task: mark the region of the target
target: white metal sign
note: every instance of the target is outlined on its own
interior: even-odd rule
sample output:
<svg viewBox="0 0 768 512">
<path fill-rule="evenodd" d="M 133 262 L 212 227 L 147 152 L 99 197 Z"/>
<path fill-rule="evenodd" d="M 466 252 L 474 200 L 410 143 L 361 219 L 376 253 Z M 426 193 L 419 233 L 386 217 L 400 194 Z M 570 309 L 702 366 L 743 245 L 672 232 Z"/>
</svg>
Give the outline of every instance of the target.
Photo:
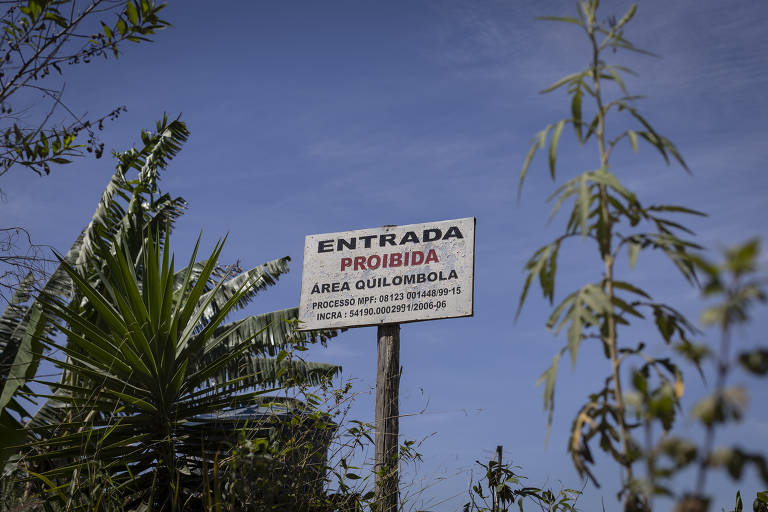
<svg viewBox="0 0 768 512">
<path fill-rule="evenodd" d="M 474 217 L 429 223 L 397 226 L 306 236 L 299 315 L 302 330 L 386 324 L 469 316 L 473 315 L 474 247 L 475 222 Z"/>
</svg>

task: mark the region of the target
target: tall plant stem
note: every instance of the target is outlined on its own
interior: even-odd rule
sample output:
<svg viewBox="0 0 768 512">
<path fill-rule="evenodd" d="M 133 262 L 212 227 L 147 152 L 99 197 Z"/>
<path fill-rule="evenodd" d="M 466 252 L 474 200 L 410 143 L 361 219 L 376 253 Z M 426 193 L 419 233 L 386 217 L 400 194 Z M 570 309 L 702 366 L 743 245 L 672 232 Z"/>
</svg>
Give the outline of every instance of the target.
<svg viewBox="0 0 768 512">
<path fill-rule="evenodd" d="M 614 396 L 620 433 L 621 453 L 623 460 L 619 463 L 625 468 L 625 487 L 630 485 L 633 480 L 632 462 L 629 457 L 629 435 L 625 419 L 625 409 L 620 374 L 620 360 L 618 352 L 618 345 L 615 314 L 612 307 L 606 314 L 607 334 L 604 340 L 607 347 L 612 369 L 612 378 L 614 389 Z M 603 226 L 603 233 L 598 233 L 599 247 L 605 270 L 604 285 L 604 290 L 610 304 L 614 303 L 614 256 L 611 250 L 613 219 L 609 211 L 609 200 L 606 185 L 600 185 L 600 203 L 601 219 Z M 594 17 L 590 17 L 588 31 L 593 51 L 592 70 L 594 91 L 597 104 L 597 115 L 598 121 L 595 134 L 598 144 L 600 155 L 601 168 L 607 168 L 609 155 L 606 143 L 605 113 L 600 86 L 600 50 L 595 34 Z M 625 502 L 631 499 L 631 493 L 627 493 Z"/>
<path fill-rule="evenodd" d="M 729 371 L 730 343 L 730 324 L 727 317 L 723 321 L 721 329 L 721 337 L 720 352 L 717 365 L 717 377 L 715 389 L 715 411 L 722 409 L 723 393 L 725 387 L 727 375 Z M 699 461 L 697 480 L 696 493 L 699 497 L 704 495 L 706 477 L 708 462 L 714 447 L 715 427 L 715 423 L 714 418 L 706 427 L 704 446 L 704 451 Z"/>
</svg>

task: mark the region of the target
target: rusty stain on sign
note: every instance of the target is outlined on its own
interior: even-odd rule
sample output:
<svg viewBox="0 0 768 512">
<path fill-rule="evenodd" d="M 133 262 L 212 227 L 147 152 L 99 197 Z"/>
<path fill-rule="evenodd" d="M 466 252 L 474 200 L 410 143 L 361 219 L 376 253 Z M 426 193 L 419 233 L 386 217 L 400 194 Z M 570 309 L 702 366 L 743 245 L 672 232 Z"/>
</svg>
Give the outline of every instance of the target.
<svg viewBox="0 0 768 512">
<path fill-rule="evenodd" d="M 473 316 L 473 293 L 475 217 L 461 219 L 306 236 L 305 244 L 299 317 L 301 330 L 376 325 L 469 316 Z"/>
</svg>

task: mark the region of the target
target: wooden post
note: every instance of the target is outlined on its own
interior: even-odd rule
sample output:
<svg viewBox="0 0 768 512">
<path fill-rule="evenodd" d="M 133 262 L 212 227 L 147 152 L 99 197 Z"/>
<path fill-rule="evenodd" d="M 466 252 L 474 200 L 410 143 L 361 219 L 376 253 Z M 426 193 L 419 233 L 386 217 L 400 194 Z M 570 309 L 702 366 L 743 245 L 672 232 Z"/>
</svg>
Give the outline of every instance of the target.
<svg viewBox="0 0 768 512">
<path fill-rule="evenodd" d="M 399 354 L 400 344 L 400 324 L 386 324 L 378 327 L 378 342 L 375 423 L 375 446 L 376 498 L 377 512 L 396 512 L 398 508 L 399 481 L 398 472 L 399 424 L 399 392 L 400 370 Z"/>
<path fill-rule="evenodd" d="M 496 486 L 501 481 L 502 471 L 501 473 L 502 456 L 502 452 L 503 448 L 502 445 L 497 445 L 495 457 L 496 463 L 495 472 L 496 476 L 495 480 Z M 493 511 L 497 512 L 501 510 L 499 500 L 498 490 L 493 488 L 492 492 L 493 496 Z"/>
</svg>

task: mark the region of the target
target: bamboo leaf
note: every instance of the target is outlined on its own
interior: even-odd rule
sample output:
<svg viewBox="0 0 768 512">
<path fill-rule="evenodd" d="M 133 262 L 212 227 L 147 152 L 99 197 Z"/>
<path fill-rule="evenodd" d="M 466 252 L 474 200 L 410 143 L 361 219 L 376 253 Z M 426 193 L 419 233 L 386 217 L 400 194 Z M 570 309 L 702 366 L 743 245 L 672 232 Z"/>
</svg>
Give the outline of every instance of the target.
<svg viewBox="0 0 768 512">
<path fill-rule="evenodd" d="M 632 149 L 634 153 L 638 153 L 638 138 L 637 133 L 633 130 L 627 130 L 628 139 L 630 142 Z"/>
<path fill-rule="evenodd" d="M 585 173 L 580 177 L 578 195 L 576 206 L 579 212 L 580 228 L 582 238 L 586 237 L 587 233 L 587 222 L 589 215 L 589 208 L 591 200 L 587 183 L 589 177 L 587 173 Z"/>
<path fill-rule="evenodd" d="M 564 310 L 568 307 L 573 305 L 576 300 L 578 296 L 578 292 L 573 292 L 561 301 L 561 303 L 554 309 L 549 318 L 546 325 L 547 329 L 553 329 L 558 322 Z M 555 333 L 556 336 L 559 332 L 560 328 L 559 326 Z M 560 326 L 564 325 L 561 322 Z"/>
<path fill-rule="evenodd" d="M 562 131 L 565 124 L 565 120 L 560 120 L 555 126 L 553 131 L 549 149 L 549 165 L 551 178 L 554 180 L 555 176 L 555 168 L 556 160 L 557 148 Z"/>
<path fill-rule="evenodd" d="M 537 20 L 545 21 L 549 21 L 562 22 L 574 24 L 581 26 L 583 26 L 583 23 L 577 19 L 570 17 L 565 17 L 545 16 L 536 17 Z"/>
<path fill-rule="evenodd" d="M 587 71 L 583 71 L 575 73 L 566 76 L 560 79 L 551 85 L 540 91 L 540 94 L 544 94 L 552 91 L 568 83 L 576 80 L 581 78 L 587 74 Z"/>
<path fill-rule="evenodd" d="M 683 213 L 700 216 L 707 216 L 707 214 L 703 212 L 685 207 L 674 205 L 653 205 L 647 208 L 648 211 L 663 211 L 672 212 Z"/>
<path fill-rule="evenodd" d="M 30 475 L 44 482 L 48 487 L 47 491 L 56 493 L 62 501 L 66 502 L 67 499 L 61 489 L 65 486 L 56 486 L 52 481 L 42 474 L 36 473 L 32 471 L 28 471 Z"/>
<path fill-rule="evenodd" d="M 573 312 L 570 318 L 571 322 L 567 331 L 567 345 L 571 361 L 571 369 L 575 368 L 578 352 L 582 338 L 583 320 L 582 302 L 578 300 L 574 304 Z"/>
<path fill-rule="evenodd" d="M 540 386 L 543 382 L 545 386 L 543 395 L 544 403 L 544 408 L 548 413 L 546 438 L 548 438 L 554 411 L 554 398 L 556 378 L 560 359 L 563 353 L 564 349 L 561 349 L 554 357 L 550 366 L 537 380 L 536 385 Z"/>
<path fill-rule="evenodd" d="M 574 129 L 576 133 L 577 139 L 582 146 L 584 142 L 582 128 L 582 91 L 579 83 L 577 86 L 572 98 L 571 105 L 571 111 Z"/>
<path fill-rule="evenodd" d="M 519 180 L 518 189 L 517 199 L 519 202 L 521 194 L 524 181 L 526 176 L 528 172 L 529 167 L 536 152 L 539 148 L 538 146 L 538 142 L 532 143 L 532 145 L 527 154 L 522 167 Z"/>
<path fill-rule="evenodd" d="M 614 29 L 617 33 L 627 23 L 633 18 L 637 10 L 637 4 L 633 3 L 628 11 L 617 23 Z"/>
<path fill-rule="evenodd" d="M 650 300 L 652 298 L 645 291 L 637 287 L 630 283 L 623 281 L 618 280 L 614 280 L 613 283 L 614 288 L 625 290 L 642 297 Z"/>
<path fill-rule="evenodd" d="M 564 202 L 569 198 L 577 193 L 577 190 L 573 187 L 569 187 L 566 191 L 561 194 L 554 206 L 549 216 L 548 222 L 551 222 L 554 217 L 561 207 Z"/>
<path fill-rule="evenodd" d="M 605 65 L 604 69 L 608 74 L 603 76 L 603 77 L 616 82 L 624 94 L 628 96 L 629 93 L 623 80 L 621 76 L 615 67 L 609 65 Z"/>
</svg>

